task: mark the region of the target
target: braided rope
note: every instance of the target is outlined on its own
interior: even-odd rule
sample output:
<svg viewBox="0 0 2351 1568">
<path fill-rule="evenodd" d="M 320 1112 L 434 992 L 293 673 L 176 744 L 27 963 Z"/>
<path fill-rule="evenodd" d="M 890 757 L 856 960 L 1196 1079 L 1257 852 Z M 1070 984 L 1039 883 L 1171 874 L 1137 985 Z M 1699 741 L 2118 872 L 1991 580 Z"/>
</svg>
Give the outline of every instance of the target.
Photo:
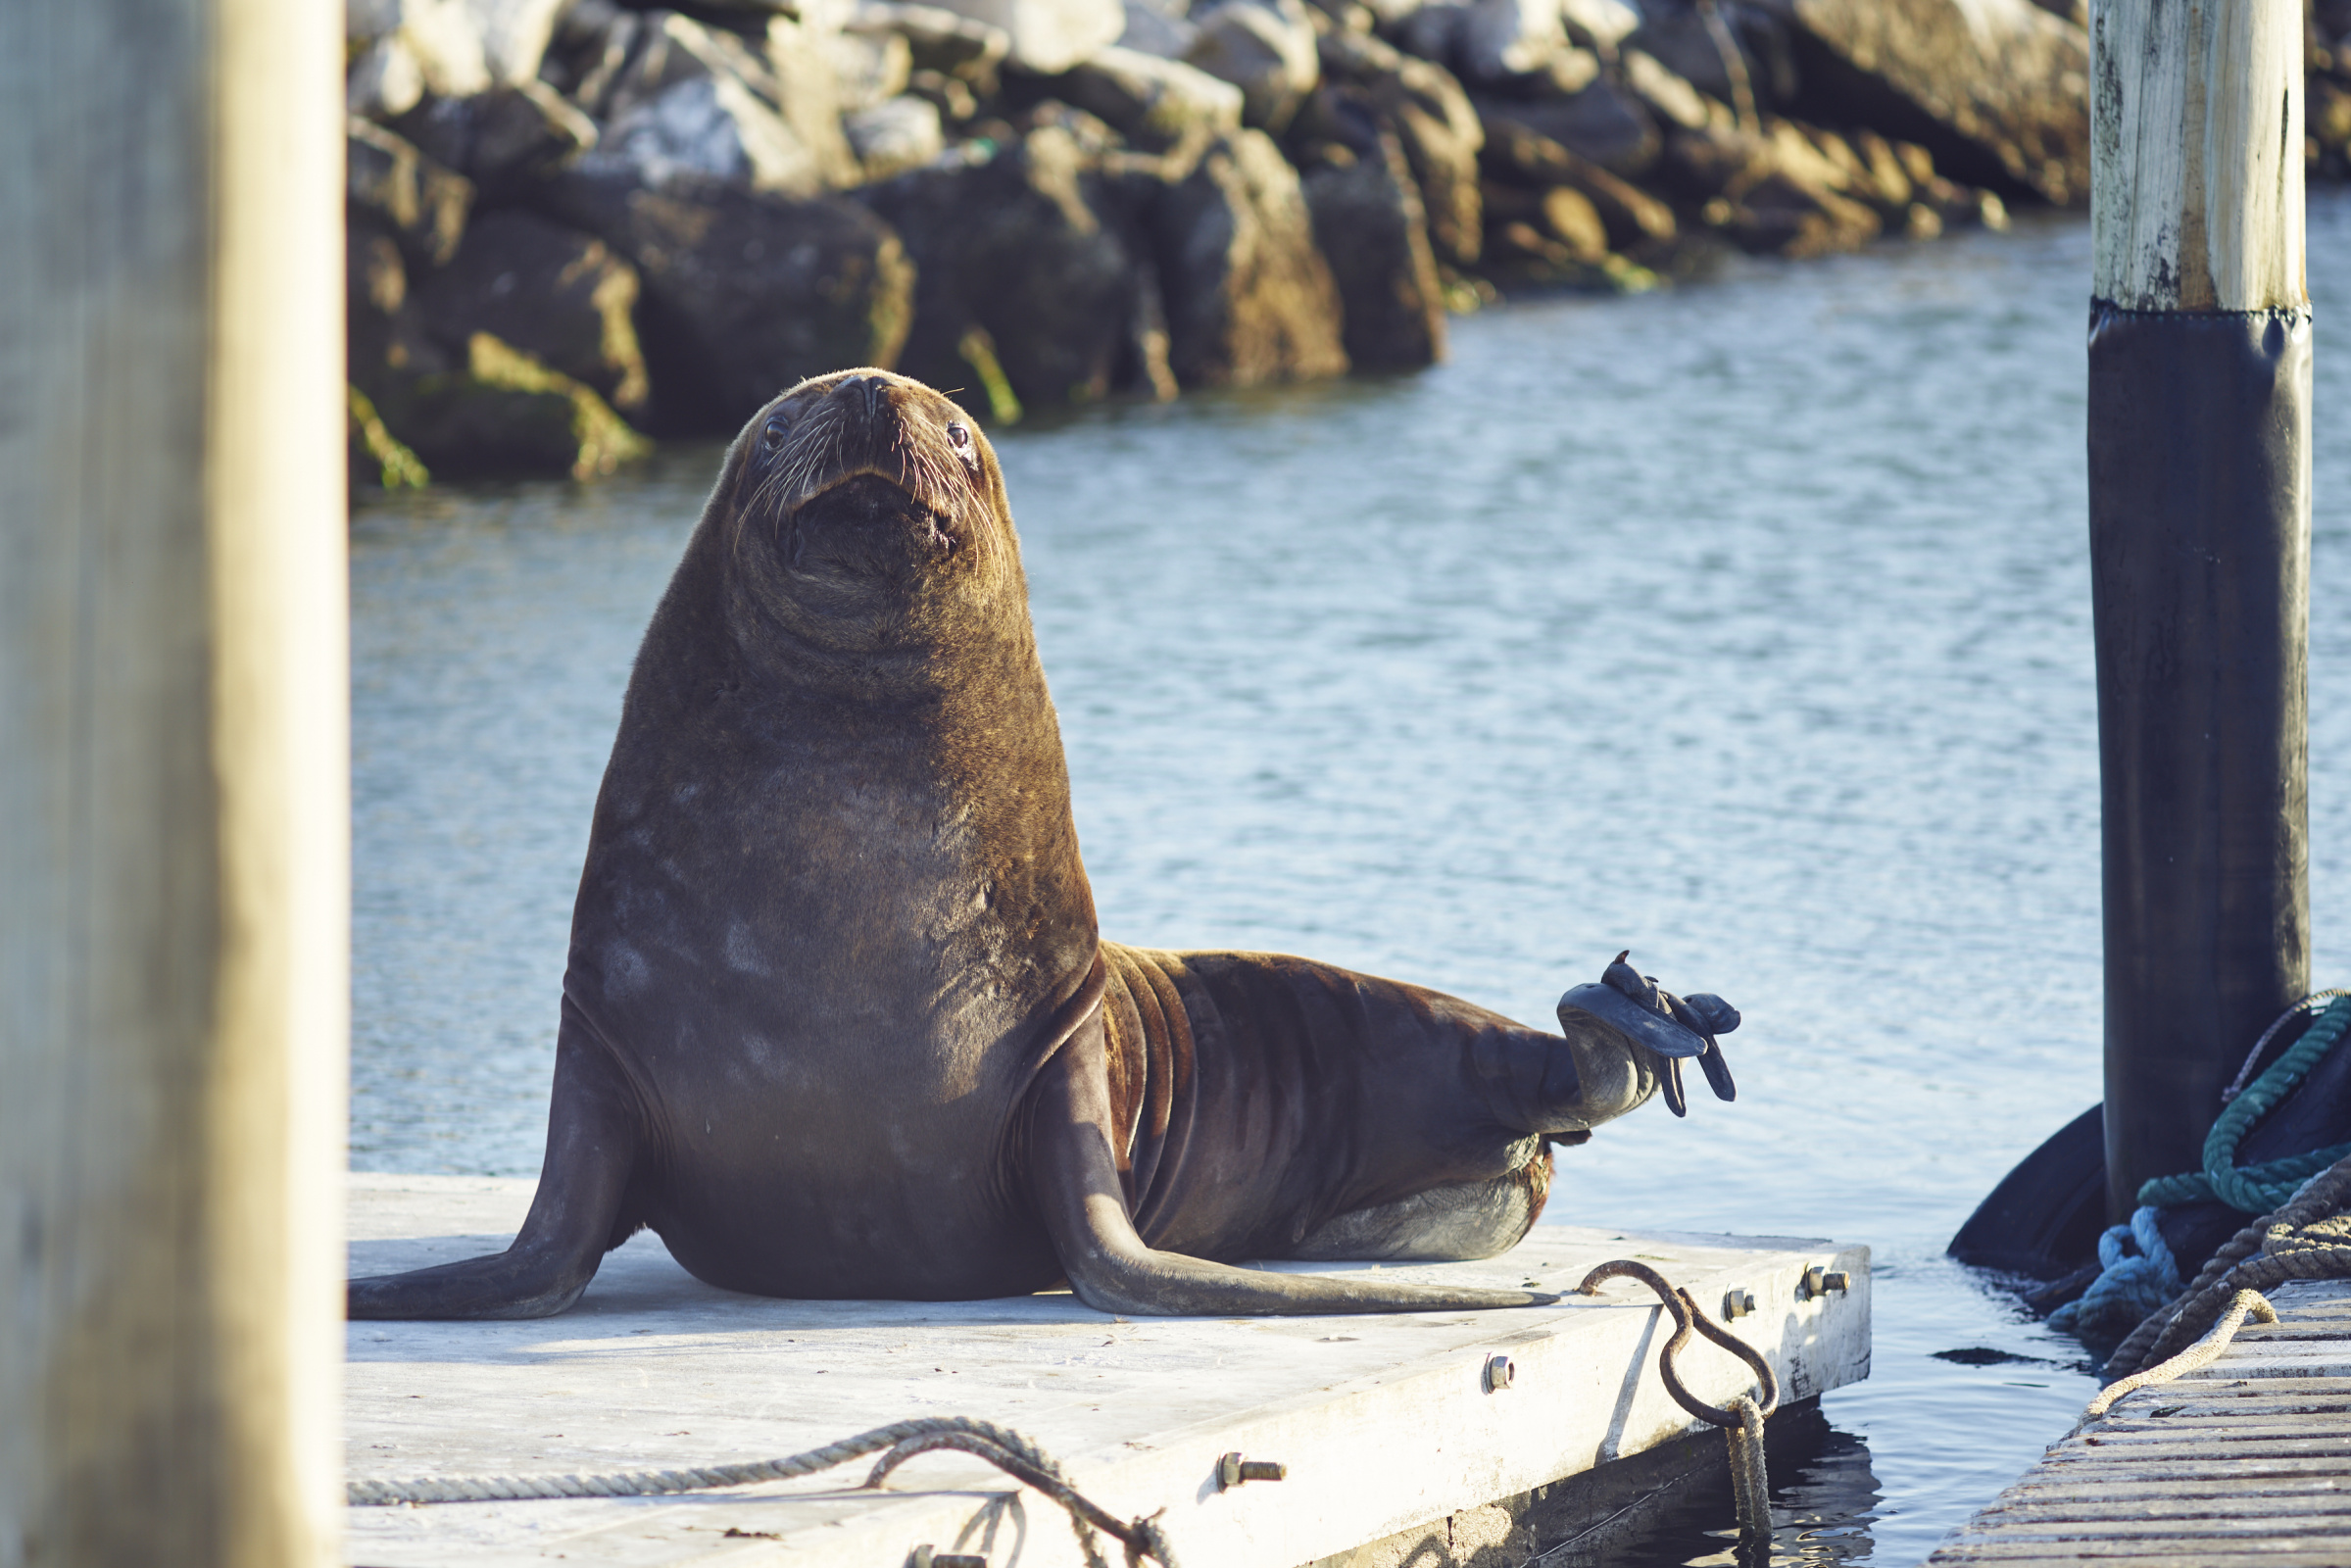
<svg viewBox="0 0 2351 1568">
<path fill-rule="evenodd" d="M 2284 1054 L 2248 1087 L 2229 1101 L 2207 1134 L 2201 1171 L 2155 1178 L 2142 1185 L 2137 1199 L 2142 1205 L 2163 1206 L 2217 1200 L 2247 1213 L 2258 1213 L 2285 1202 L 2299 1183 L 2351 1154 L 2351 1142 L 2241 1168 L 2235 1165 L 2236 1149 L 2253 1126 L 2286 1097 L 2351 1029 L 2351 996 L 2333 1000 Z M 2285 1016 L 2307 1006 L 2308 999 Z"/>
<path fill-rule="evenodd" d="M 2259 1323 L 2277 1323 L 2278 1315 L 2271 1303 L 2255 1289 L 2238 1289 L 2219 1321 L 2190 1347 L 2167 1360 L 2109 1385 L 2090 1400 L 2069 1438 L 2103 1416 L 2118 1400 L 2140 1388 L 2167 1383 L 2213 1362 L 2221 1355 L 2249 1315 Z"/>
<path fill-rule="evenodd" d="M 2351 1156 L 2310 1179 L 2280 1206 L 2240 1230 L 2205 1266 L 2180 1302 L 2146 1319 L 2109 1357 L 2106 1371 L 2120 1378 L 2169 1358 L 2201 1337 L 2227 1311 L 2240 1288 L 2266 1291 L 2288 1281 L 2351 1278 L 2351 1221 L 2338 1212 L 2351 1204 Z"/>
<path fill-rule="evenodd" d="M 1733 1399 L 1731 1407 L 1739 1417 L 1739 1425 L 1725 1429 L 1741 1544 L 1768 1548 L 1773 1540 L 1763 1411 L 1752 1396 L 1742 1394 Z"/>
<path fill-rule="evenodd" d="M 2109 1336 L 2123 1333 L 2178 1298 L 2183 1290 L 2176 1261 L 2158 1227 L 2158 1209 L 2141 1205 L 2127 1224 L 2112 1227 L 2101 1235 L 2098 1246 L 2102 1273 L 2079 1298 L 2049 1314 L 2049 1325 L 2061 1332 Z M 2125 1246 L 2136 1246 L 2136 1255 L 2124 1252 Z"/>
<path fill-rule="evenodd" d="M 900 1421 L 789 1457 L 710 1467 L 526 1477 L 462 1476 L 353 1480 L 347 1483 L 347 1502 L 353 1506 L 477 1501 L 662 1495 L 796 1478 L 829 1469 L 870 1453 L 882 1453 L 863 1485 L 876 1490 L 893 1470 L 916 1454 L 948 1447 L 975 1455 L 1052 1498 L 1068 1513 L 1089 1568 L 1107 1568 L 1094 1536 L 1097 1530 L 1120 1540 L 1130 1568 L 1148 1559 L 1178 1568 L 1156 1514 L 1123 1523 L 1078 1493 L 1058 1464 L 1022 1434 L 973 1418 L 946 1417 Z"/>
</svg>

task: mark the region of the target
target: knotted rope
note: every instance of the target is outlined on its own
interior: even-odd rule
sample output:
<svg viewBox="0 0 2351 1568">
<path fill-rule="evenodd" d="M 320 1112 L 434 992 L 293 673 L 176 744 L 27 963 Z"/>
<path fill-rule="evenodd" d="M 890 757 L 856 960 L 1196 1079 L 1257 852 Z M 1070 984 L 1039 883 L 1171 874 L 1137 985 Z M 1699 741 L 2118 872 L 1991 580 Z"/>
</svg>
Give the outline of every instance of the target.
<svg viewBox="0 0 2351 1568">
<path fill-rule="evenodd" d="M 474 1501 L 662 1495 L 796 1478 L 831 1468 L 870 1453 L 882 1453 L 862 1485 L 877 1490 L 895 1469 L 919 1453 L 948 1448 L 974 1454 L 1053 1499 L 1067 1512 L 1089 1568 L 1108 1568 L 1096 1538 L 1097 1530 L 1121 1542 L 1129 1568 L 1150 1559 L 1169 1568 L 1178 1566 L 1156 1513 L 1123 1523 L 1076 1491 L 1055 1461 L 1021 1433 L 963 1416 L 901 1421 L 790 1457 L 709 1467 L 533 1477 L 458 1476 L 349 1481 L 346 1500 L 353 1506 Z"/>
<path fill-rule="evenodd" d="M 1658 1354 L 1659 1374 L 1671 1397 L 1697 1420 L 1725 1429 L 1741 1544 L 1768 1546 L 1773 1539 L 1764 1441 L 1764 1419 L 1777 1405 L 1779 1391 L 1775 1372 L 1761 1353 L 1713 1322 L 1689 1294 L 1643 1263 L 1623 1258 L 1598 1265 L 1586 1276 L 1577 1293 L 1592 1297 L 1606 1279 L 1630 1277 L 1651 1288 L 1674 1319 L 1676 1329 Z M 1693 1331 L 1739 1357 L 1756 1373 L 1761 1400 L 1742 1393 L 1726 1409 L 1698 1400 L 1683 1383 L 1673 1363 L 1674 1355 L 1687 1345 Z"/>
<path fill-rule="evenodd" d="M 2265 1292 L 2291 1280 L 2351 1279 L 2351 1215 L 2342 1212 L 2351 1202 L 2351 1155 L 2306 1181 L 2283 1205 L 2243 1228 L 2210 1259 L 2176 1307 L 2145 1319 L 2109 1357 L 2106 1371 L 2120 1378 L 2170 1358 L 2200 1338 L 2229 1309 L 2239 1291 Z"/>
<path fill-rule="evenodd" d="M 2102 1234 L 2097 1247 L 2103 1271 L 2080 1298 L 2050 1313 L 2049 1325 L 2062 1332 L 2111 1336 L 2122 1334 L 2179 1298 L 2183 1288 L 2176 1261 L 2158 1227 L 2158 1209 L 2141 1205 L 2127 1224 L 2112 1227 Z M 2125 1250 L 2135 1246 L 2135 1254 Z"/>
<path fill-rule="evenodd" d="M 2207 1133 L 2200 1171 L 2150 1179 L 2138 1191 L 2139 1205 L 2127 1224 L 2107 1229 L 2098 1244 L 2101 1272 L 2080 1298 L 2049 1314 L 2051 1327 L 2099 1341 L 2131 1332 L 2108 1364 L 2123 1362 L 2126 1349 L 2142 1354 L 2159 1329 L 2146 1326 L 2183 1296 L 2215 1288 L 2219 1277 L 2210 1262 L 2194 1286 L 2182 1286 L 2175 1260 L 2159 1230 L 2160 1207 L 2220 1200 L 2250 1214 L 2277 1209 L 2317 1173 L 2351 1155 L 2351 1142 L 2240 1168 L 2235 1162 L 2236 1152 L 2252 1128 L 2294 1091 L 2351 1029 L 2351 993 L 2332 989 L 2307 996 L 2279 1015 L 2260 1036 L 2223 1099 L 2226 1107 Z M 2285 1026 L 2323 1002 L 2326 1005 L 2309 1027 L 2258 1079 L 2246 1083 L 2270 1043 Z M 2260 1227 L 2251 1227 L 2215 1255 L 2223 1269 L 2251 1255 L 2261 1247 Z M 2208 1324 L 2220 1311 L 2216 1306 L 2199 1320 Z"/>
</svg>

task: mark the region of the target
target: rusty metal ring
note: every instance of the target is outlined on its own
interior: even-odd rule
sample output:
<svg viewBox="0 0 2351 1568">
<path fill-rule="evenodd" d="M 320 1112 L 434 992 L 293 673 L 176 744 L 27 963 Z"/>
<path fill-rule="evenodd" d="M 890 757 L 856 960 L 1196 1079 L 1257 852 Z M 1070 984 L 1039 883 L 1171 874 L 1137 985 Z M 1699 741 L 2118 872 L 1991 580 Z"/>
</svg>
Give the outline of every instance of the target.
<svg viewBox="0 0 2351 1568">
<path fill-rule="evenodd" d="M 1659 1352 L 1659 1374 L 1670 1396 L 1691 1416 L 1710 1425 L 1728 1429 L 1741 1426 L 1741 1417 L 1735 1411 L 1717 1407 L 1695 1397 L 1682 1382 L 1673 1364 L 1673 1356 L 1688 1344 L 1693 1329 L 1709 1341 L 1739 1356 L 1756 1374 L 1760 1386 L 1759 1410 L 1766 1417 L 1776 1408 L 1779 1393 L 1775 1372 L 1759 1351 L 1711 1321 L 1687 1291 L 1670 1284 L 1659 1272 L 1636 1260 L 1620 1259 L 1600 1264 L 1590 1272 L 1578 1288 L 1579 1295 L 1596 1295 L 1598 1285 L 1611 1278 L 1633 1278 L 1652 1289 L 1676 1323 L 1676 1330 Z"/>
<path fill-rule="evenodd" d="M 1119 1540 L 1132 1561 L 1141 1553 L 1154 1556 L 1169 1568 L 1175 1568 L 1162 1533 L 1148 1527 L 1152 1516 L 1124 1523 L 1079 1493 L 1063 1476 L 1005 1446 L 971 1432 L 940 1431 L 914 1435 L 897 1444 L 876 1461 L 862 1487 L 876 1491 L 895 1469 L 918 1454 L 946 1449 L 975 1455 L 1053 1499 L 1072 1515 L 1073 1519 Z M 1089 1557 L 1099 1561 L 1087 1537 L 1081 1536 Z"/>
</svg>

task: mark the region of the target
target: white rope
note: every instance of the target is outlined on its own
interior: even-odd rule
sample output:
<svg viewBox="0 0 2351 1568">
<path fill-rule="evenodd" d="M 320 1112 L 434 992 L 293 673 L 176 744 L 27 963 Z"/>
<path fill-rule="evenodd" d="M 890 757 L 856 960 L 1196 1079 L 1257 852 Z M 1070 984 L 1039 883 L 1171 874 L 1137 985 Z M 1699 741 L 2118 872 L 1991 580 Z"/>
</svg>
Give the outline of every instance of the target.
<svg viewBox="0 0 2351 1568">
<path fill-rule="evenodd" d="M 2277 1323 L 2277 1311 L 2260 1292 L 2250 1289 L 2238 1289 L 2220 1320 L 2198 1341 L 2168 1360 L 2114 1383 L 2091 1399 L 2068 1438 L 2104 1416 L 2117 1400 L 2140 1388 L 2168 1383 L 2213 1362 L 2223 1353 L 2248 1316 L 2260 1323 Z"/>
</svg>

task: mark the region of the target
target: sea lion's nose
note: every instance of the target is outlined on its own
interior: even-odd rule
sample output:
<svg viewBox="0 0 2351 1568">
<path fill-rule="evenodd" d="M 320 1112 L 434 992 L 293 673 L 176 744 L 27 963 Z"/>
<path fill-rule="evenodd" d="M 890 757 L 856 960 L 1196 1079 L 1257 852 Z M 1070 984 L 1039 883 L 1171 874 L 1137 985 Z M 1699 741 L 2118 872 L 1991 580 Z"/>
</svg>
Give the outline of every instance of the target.
<svg viewBox="0 0 2351 1568">
<path fill-rule="evenodd" d="M 841 384 L 839 390 L 851 399 L 862 414 L 870 417 L 877 415 L 882 411 L 886 386 L 884 379 L 877 375 L 855 376 Z"/>
</svg>

